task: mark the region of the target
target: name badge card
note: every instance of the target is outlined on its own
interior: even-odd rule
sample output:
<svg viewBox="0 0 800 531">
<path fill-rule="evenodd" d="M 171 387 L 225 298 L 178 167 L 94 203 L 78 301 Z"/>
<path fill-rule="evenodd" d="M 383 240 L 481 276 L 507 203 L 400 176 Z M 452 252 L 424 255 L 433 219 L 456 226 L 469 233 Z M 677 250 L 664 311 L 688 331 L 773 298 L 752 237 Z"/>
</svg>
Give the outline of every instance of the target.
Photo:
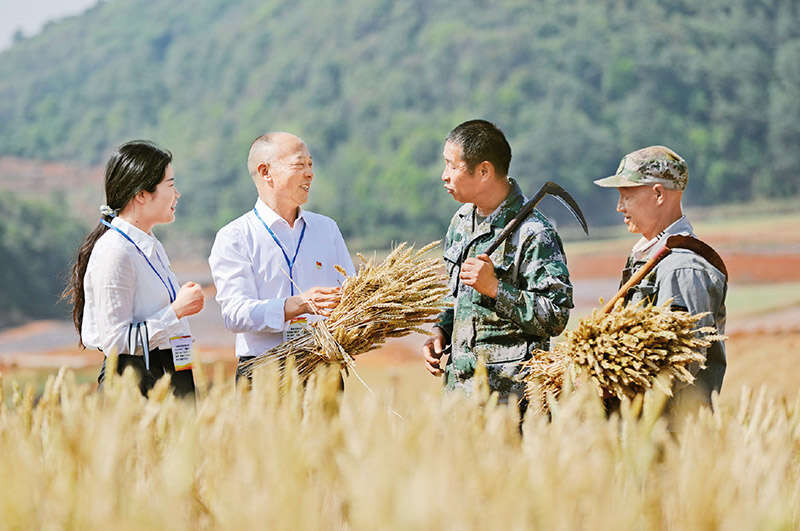
<svg viewBox="0 0 800 531">
<path fill-rule="evenodd" d="M 299 317 L 289 321 L 284 331 L 283 336 L 284 342 L 300 337 L 309 332 L 309 327 L 310 325 L 306 317 Z"/>
<path fill-rule="evenodd" d="M 186 335 L 184 336 L 177 336 L 170 338 L 170 342 L 172 350 L 173 361 L 176 373 L 178 371 L 188 370 L 192 369 L 192 349 L 193 339 L 191 335 Z"/>
</svg>

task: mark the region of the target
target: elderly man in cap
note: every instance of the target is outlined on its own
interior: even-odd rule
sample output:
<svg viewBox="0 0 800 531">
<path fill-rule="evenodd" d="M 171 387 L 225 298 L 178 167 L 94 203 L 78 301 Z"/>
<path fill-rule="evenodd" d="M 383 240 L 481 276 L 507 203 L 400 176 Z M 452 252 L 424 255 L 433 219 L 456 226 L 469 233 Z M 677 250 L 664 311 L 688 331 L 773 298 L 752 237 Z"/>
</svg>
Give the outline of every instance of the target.
<svg viewBox="0 0 800 531">
<path fill-rule="evenodd" d="M 598 186 L 618 188 L 619 196 L 617 211 L 621 213 L 630 232 L 642 235 L 629 256 L 622 277 L 622 285 L 656 253 L 660 250 L 670 235 L 695 236 L 692 226 L 682 212 L 681 198 L 688 182 L 688 169 L 685 160 L 666 146 L 651 146 L 630 153 L 623 158 L 615 175 L 594 181 Z M 671 309 L 686 311 L 695 314 L 709 312 L 697 325 L 715 327 L 720 333 L 724 332 L 727 279 L 721 259 L 709 248 L 704 257 L 688 249 L 675 249 L 635 286 L 629 290 L 625 298 L 626 303 L 637 303 L 643 300 L 660 305 L 671 299 Z M 707 349 L 705 368 L 694 367 L 692 372 L 697 376 L 693 386 L 684 386 L 675 396 L 682 401 L 693 400 L 710 405 L 712 392 L 720 392 L 726 368 L 725 344 L 720 340 Z"/>
</svg>

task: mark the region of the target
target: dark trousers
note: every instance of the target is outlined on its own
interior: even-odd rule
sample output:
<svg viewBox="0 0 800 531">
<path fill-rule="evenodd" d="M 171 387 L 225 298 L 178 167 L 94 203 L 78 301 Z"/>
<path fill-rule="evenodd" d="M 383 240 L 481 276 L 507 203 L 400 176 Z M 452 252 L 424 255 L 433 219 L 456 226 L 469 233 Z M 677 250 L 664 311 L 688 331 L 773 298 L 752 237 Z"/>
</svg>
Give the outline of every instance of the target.
<svg viewBox="0 0 800 531">
<path fill-rule="evenodd" d="M 255 356 L 238 356 L 235 372 L 235 383 L 238 385 L 241 374 L 240 369 L 241 365 L 255 358 Z M 247 378 L 248 382 L 248 386 L 252 386 L 252 376 L 248 374 Z"/>
<path fill-rule="evenodd" d="M 131 367 L 136 375 L 141 393 L 145 396 L 155 384 L 165 373 L 169 373 L 171 377 L 170 387 L 176 397 L 194 397 L 195 389 L 192 370 L 175 371 L 171 349 L 156 349 L 150 351 L 150 370 L 146 369 L 144 357 L 140 356 L 124 354 L 118 355 L 117 368 L 117 374 L 122 375 L 126 367 Z M 98 390 L 102 390 L 106 369 L 106 359 L 104 359 L 98 378 Z"/>
</svg>

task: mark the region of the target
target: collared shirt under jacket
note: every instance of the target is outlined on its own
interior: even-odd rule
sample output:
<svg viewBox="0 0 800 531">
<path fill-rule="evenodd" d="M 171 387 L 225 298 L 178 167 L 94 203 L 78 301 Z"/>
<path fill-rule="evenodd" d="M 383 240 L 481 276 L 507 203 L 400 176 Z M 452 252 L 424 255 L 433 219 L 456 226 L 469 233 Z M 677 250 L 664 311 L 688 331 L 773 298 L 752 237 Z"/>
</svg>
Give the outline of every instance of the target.
<svg viewBox="0 0 800 531">
<path fill-rule="evenodd" d="M 297 218 L 292 226 L 259 199 L 255 206 L 259 216 L 252 210 L 231 222 L 218 231 L 209 259 L 210 266 L 217 291 L 216 299 L 220 306 L 225 327 L 236 334 L 236 356 L 253 356 L 261 354 L 283 342 L 285 300 L 290 296 L 299 294 L 313 287 L 335 287 L 343 284 L 344 278 L 333 266 L 339 265 L 350 275 L 354 274 L 353 263 L 337 224 L 331 218 L 301 209 Z M 291 260 L 297 252 L 290 276 L 286 255 Z M 283 247 L 283 252 L 264 225 L 268 226 Z M 306 316 L 312 322 L 316 316 Z M 298 248 L 301 233 L 303 237 Z"/>
<path fill-rule="evenodd" d="M 170 349 L 170 337 L 192 334 L 185 318 L 179 320 L 171 306 L 169 285 L 170 281 L 175 290 L 179 290 L 179 281 L 170 268 L 170 263 L 164 247 L 154 235 L 148 234 L 118 216 L 110 223 L 123 232 L 138 246 L 167 285 L 162 282 L 148 263 L 131 242 L 115 230 L 109 228 L 97 241 L 90 256 L 84 278 L 85 301 L 81 335 L 84 345 L 100 349 L 106 354 L 128 354 L 128 327 L 133 322 L 146 322 L 150 340 L 150 348 Z M 139 346 L 133 354 L 141 354 Z"/>
<path fill-rule="evenodd" d="M 626 302 L 635 304 L 645 300 L 660 305 L 671 299 L 672 308 L 687 311 L 692 314 L 707 313 L 696 325 L 714 327 L 720 334 L 724 334 L 726 318 L 725 302 L 727 290 L 727 277 L 704 258 L 687 249 L 675 249 L 658 264 L 655 268 L 627 293 Z M 672 235 L 683 235 L 696 237 L 693 229 L 687 218 L 682 216 L 654 238 L 650 240 L 642 238 L 637 242 L 628 258 L 620 285 L 624 284 L 658 250 L 665 239 Z M 706 368 L 700 369 L 697 365 L 689 368 L 696 377 L 694 385 L 706 402 L 710 403 L 712 391 L 720 392 L 727 364 L 724 341 L 715 341 L 706 351 Z M 684 384 L 675 388 L 679 390 L 688 387 Z"/>
</svg>

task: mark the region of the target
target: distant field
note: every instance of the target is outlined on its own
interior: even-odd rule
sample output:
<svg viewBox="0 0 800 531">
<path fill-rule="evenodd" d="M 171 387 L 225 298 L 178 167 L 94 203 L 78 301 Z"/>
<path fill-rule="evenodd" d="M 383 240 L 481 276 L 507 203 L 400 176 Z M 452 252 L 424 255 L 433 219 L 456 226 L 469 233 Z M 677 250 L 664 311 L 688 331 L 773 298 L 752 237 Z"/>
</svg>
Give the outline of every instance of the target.
<svg viewBox="0 0 800 531">
<path fill-rule="evenodd" d="M 748 285 L 737 285 L 730 288 L 726 300 L 726 306 L 729 318 L 737 319 L 757 315 L 761 315 L 778 310 L 800 305 L 800 282 L 788 282 L 784 283 Z"/>
<path fill-rule="evenodd" d="M 721 209 L 715 213 L 707 213 L 698 220 L 689 212 L 687 216 L 699 237 L 711 243 L 733 248 L 750 245 L 770 246 L 775 245 L 800 253 L 800 248 L 794 247 L 800 244 L 800 212 L 764 212 L 756 214 L 747 214 L 747 208 L 742 207 L 743 212 L 736 216 L 723 215 L 728 209 Z M 638 239 L 639 235 L 628 233 L 621 220 L 619 226 L 591 228 L 590 238 L 570 238 L 565 244 L 568 253 L 577 255 L 603 253 L 620 249 L 629 250 Z"/>
<path fill-rule="evenodd" d="M 721 252 L 733 273 L 727 297 L 728 323 L 727 332 L 737 335 L 728 341 L 730 358 L 729 379 L 755 386 L 770 382 L 777 372 L 759 371 L 757 363 L 750 369 L 749 362 L 758 358 L 766 367 L 784 363 L 787 369 L 778 374 L 800 388 L 800 379 L 791 368 L 798 354 L 796 332 L 800 332 L 800 264 L 800 230 L 800 214 L 786 212 L 784 203 L 776 203 L 770 216 L 765 214 L 766 208 L 720 207 L 715 211 L 703 212 L 703 220 L 695 224 L 698 233 Z M 622 226 L 593 231 L 593 239 L 569 241 L 565 244 L 572 276 L 576 283 L 576 303 L 580 304 L 573 313 L 569 326 L 575 326 L 579 318 L 598 305 L 598 297 L 610 297 L 616 287 L 620 267 L 637 236 L 628 234 Z M 13 373 L 16 379 L 34 382 L 39 389 L 44 378 L 66 359 L 54 355 L 79 358 L 69 365 L 89 364 L 90 368 L 77 370 L 78 380 L 88 382 L 95 380 L 100 359 L 96 352 L 80 352 L 74 346 L 76 337 L 70 327 L 32 323 L 25 327 L 3 331 L 0 340 L 20 345 L 40 341 L 41 351 L 19 354 L 9 351 L 0 356 L 0 370 Z M 372 387 L 396 389 L 398 393 L 413 393 L 413 389 L 437 386 L 424 372 L 418 356 L 423 337 L 413 336 L 403 341 L 397 341 L 363 358 L 360 366 Z M 207 307 L 202 314 L 191 321 L 198 334 L 198 350 L 202 359 L 208 361 L 223 360 L 228 375 L 232 371 L 233 337 L 221 327 L 212 289 L 207 292 Z M 180 263 L 190 278 L 200 278 L 207 269 L 207 261 Z M 756 276 L 755 280 L 745 280 L 736 268 L 744 268 Z M 362 386 L 352 378 L 347 390 L 356 392 Z M 756 252 L 760 246 L 774 249 L 779 252 Z M 40 340 L 50 335 L 54 336 L 50 342 Z M 743 355 L 758 351 L 760 357 Z M 609 238 L 601 240 L 596 239 L 601 233 Z M 755 211 L 751 216 L 741 213 Z"/>
</svg>

